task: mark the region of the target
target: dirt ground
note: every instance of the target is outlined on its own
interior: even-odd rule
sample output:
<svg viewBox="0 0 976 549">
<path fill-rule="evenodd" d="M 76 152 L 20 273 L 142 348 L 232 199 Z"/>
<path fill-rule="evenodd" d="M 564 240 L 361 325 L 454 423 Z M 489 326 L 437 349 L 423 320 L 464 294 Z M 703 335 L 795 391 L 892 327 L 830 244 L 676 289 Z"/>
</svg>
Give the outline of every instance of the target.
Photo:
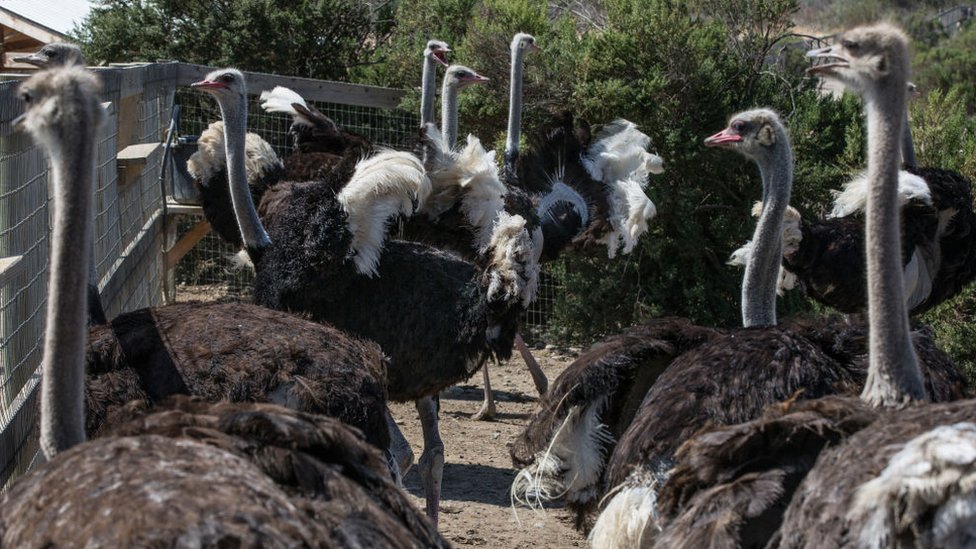
<svg viewBox="0 0 976 549">
<path fill-rule="evenodd" d="M 439 529 L 455 547 L 478 546 L 494 548 L 541 548 L 587 547 L 585 538 L 573 528 L 570 514 L 561 508 L 538 511 L 518 507 L 517 516 L 510 503 L 509 489 L 516 473 L 509 455 L 508 445 L 521 431 L 536 406 L 538 395 L 523 361 L 516 353 L 509 362 L 489 367 L 498 413 L 494 421 L 474 421 L 470 417 L 479 410 L 484 395 L 481 371 L 468 381 L 443 392 L 441 396 L 440 430 L 445 447 L 445 459 Z M 390 403 L 394 416 L 414 450 L 416 460 L 423 449 L 421 428 L 413 403 Z M 532 351 L 551 383 L 574 358 L 571 354 L 550 349 Z M 404 485 L 422 510 L 424 501 L 420 477 L 415 466 L 405 476 Z"/>
</svg>

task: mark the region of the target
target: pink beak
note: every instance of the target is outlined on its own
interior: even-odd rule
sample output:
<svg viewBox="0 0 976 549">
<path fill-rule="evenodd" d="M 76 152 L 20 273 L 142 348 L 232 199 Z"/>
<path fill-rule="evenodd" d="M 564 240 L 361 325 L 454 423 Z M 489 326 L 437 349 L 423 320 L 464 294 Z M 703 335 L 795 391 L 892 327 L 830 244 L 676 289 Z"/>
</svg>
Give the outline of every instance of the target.
<svg viewBox="0 0 976 549">
<path fill-rule="evenodd" d="M 193 88 L 214 89 L 220 88 L 221 89 L 228 89 L 228 86 L 225 84 L 220 82 L 207 80 L 202 80 L 204 81 L 195 82 L 189 85 Z"/>
<path fill-rule="evenodd" d="M 727 128 L 705 139 L 703 143 L 707 146 L 716 146 L 725 143 L 742 141 L 742 136 L 734 132 L 729 128 Z"/>
</svg>

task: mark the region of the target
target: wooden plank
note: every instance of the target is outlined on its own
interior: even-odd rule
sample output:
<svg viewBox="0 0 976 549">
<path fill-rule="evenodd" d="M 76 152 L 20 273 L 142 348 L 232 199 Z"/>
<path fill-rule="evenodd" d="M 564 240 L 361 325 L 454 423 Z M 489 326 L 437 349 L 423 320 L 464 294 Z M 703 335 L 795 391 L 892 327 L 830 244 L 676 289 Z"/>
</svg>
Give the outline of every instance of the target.
<svg viewBox="0 0 976 549">
<path fill-rule="evenodd" d="M 168 250 L 164 254 L 164 265 L 167 272 L 175 267 L 178 262 L 198 243 L 210 232 L 211 228 L 209 222 L 205 220 L 201 220 L 196 224 L 181 238 Z"/>
<path fill-rule="evenodd" d="M 244 72 L 249 92 L 255 95 L 279 85 L 290 88 L 307 100 L 320 101 L 348 105 L 387 108 L 397 108 L 405 94 L 405 90 L 373 86 L 343 83 L 254 72 Z M 186 85 L 201 80 L 215 68 L 206 66 L 181 63 L 177 80 L 179 85 Z"/>
<path fill-rule="evenodd" d="M 24 272 L 25 263 L 23 261 L 23 255 L 18 255 L 16 256 L 4 257 L 0 258 L 0 287 L 2 287 L 9 283 L 13 282 L 18 276 Z"/>
<path fill-rule="evenodd" d="M 22 17 L 12 12 L 0 7 L 0 24 L 11 28 L 19 32 L 44 43 L 58 42 L 63 41 L 67 38 L 54 30 Z"/>
<path fill-rule="evenodd" d="M 148 159 L 162 147 L 162 143 L 140 143 L 127 146 L 118 152 L 116 159 L 119 168 L 127 168 L 135 166 L 143 166 L 147 164 Z"/>
</svg>

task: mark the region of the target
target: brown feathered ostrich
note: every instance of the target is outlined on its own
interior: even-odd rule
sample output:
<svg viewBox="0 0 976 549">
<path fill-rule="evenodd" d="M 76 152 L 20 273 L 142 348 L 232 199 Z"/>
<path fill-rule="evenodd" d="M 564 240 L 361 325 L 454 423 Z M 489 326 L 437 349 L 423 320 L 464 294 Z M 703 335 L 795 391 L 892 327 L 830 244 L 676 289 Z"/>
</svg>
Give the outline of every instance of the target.
<svg viewBox="0 0 976 549">
<path fill-rule="evenodd" d="M 337 195 L 328 181 L 298 186 L 268 238 L 247 191 L 243 157 L 246 88 L 240 71 L 225 69 L 214 72 L 195 86 L 216 96 L 225 125 L 231 197 L 241 223 L 243 240 L 257 272 L 254 291 L 256 302 L 273 308 L 307 312 L 314 320 L 330 322 L 351 332 L 375 340 L 389 357 L 389 397 L 395 400 L 417 400 L 425 435 L 425 449 L 420 461 L 429 515 L 436 522 L 443 464 L 443 444 L 437 431 L 436 408 L 431 397 L 441 390 L 473 375 L 489 357 L 509 357 L 519 312 L 531 298 L 538 271 L 536 253 L 521 217 L 499 217 L 486 255 L 488 266 L 480 269 L 451 255 L 416 243 L 385 240 L 386 224 L 400 213 L 412 214 L 414 198 L 422 201 L 430 190 L 419 159 L 408 153 L 384 152 L 357 164 L 354 176 Z"/>
<path fill-rule="evenodd" d="M 19 480 L 0 498 L 0 544 L 14 548 L 81 545 L 138 546 L 228 546 L 444 547 L 448 546 L 389 479 L 382 457 L 356 431 L 326 417 L 305 414 L 277 406 L 175 400 L 101 438 L 85 442 L 84 415 L 85 277 L 89 255 L 72 241 L 90 236 L 93 220 L 88 206 L 93 195 L 96 131 L 103 117 L 96 77 L 81 68 L 69 67 L 40 72 L 19 88 L 28 108 L 21 122 L 53 159 L 54 212 L 47 323 L 42 364 L 41 443 L 47 462 Z"/>
<path fill-rule="evenodd" d="M 965 455 L 972 442 L 971 427 L 959 425 L 922 435 L 937 424 L 965 421 L 966 401 L 917 408 L 895 413 L 896 419 L 867 405 L 872 402 L 899 406 L 926 393 L 911 348 L 906 351 L 897 343 L 908 338 L 907 317 L 899 269 L 879 265 L 880 261 L 898 261 L 898 178 L 899 106 L 904 108 L 904 83 L 908 66 L 906 39 L 900 31 L 885 25 L 852 30 L 840 36 L 839 45 L 812 53 L 827 58 L 829 62 L 810 71 L 838 79 L 865 95 L 869 129 L 868 241 L 873 243 L 868 259 L 871 333 L 869 380 L 861 399 L 835 397 L 773 406 L 755 421 L 703 433 L 679 449 L 673 474 L 660 493 L 658 524 L 663 528 L 654 546 L 865 547 L 906 546 L 965 546 L 972 512 L 958 503 L 974 496 L 955 482 L 975 472 L 973 458 Z M 941 400 L 927 383 L 930 398 Z M 875 330 L 883 319 L 885 334 Z"/>
<path fill-rule="evenodd" d="M 849 30 L 836 45 L 810 54 L 828 59 L 828 63 L 814 68 L 816 73 L 839 81 L 864 96 L 869 132 L 868 244 L 869 314 L 875 339 L 872 343 L 869 383 L 861 397 L 869 403 L 891 410 L 838 446 L 824 451 L 795 493 L 773 544 L 779 547 L 808 547 L 814 544 L 841 547 L 967 547 L 972 545 L 975 492 L 971 480 L 976 464 L 972 458 L 972 420 L 976 405 L 972 399 L 948 404 L 928 404 L 911 353 L 904 353 L 899 343 L 903 337 L 905 315 L 898 270 L 889 267 L 899 248 L 897 205 L 894 185 L 905 102 L 904 86 L 909 68 L 907 39 L 901 31 L 887 24 Z"/>
<path fill-rule="evenodd" d="M 740 423 L 758 417 L 765 406 L 782 401 L 801 391 L 799 398 L 806 399 L 835 394 L 857 394 L 864 384 L 864 367 L 854 354 L 836 348 L 836 338 L 848 329 L 843 323 L 815 322 L 808 325 L 775 326 L 775 300 L 780 251 L 778 243 L 782 233 L 782 216 L 789 200 L 792 170 L 792 156 L 786 131 L 773 111 L 757 110 L 734 115 L 727 129 L 705 140 L 707 144 L 729 148 L 748 156 L 759 165 L 764 184 L 765 206 L 757 226 L 752 254 L 743 283 L 743 329 L 730 331 L 725 337 L 710 341 L 675 359 L 655 382 L 613 453 L 608 468 L 608 484 L 617 492 L 602 513 L 591 535 L 596 545 L 632 542 L 651 535 L 656 528 L 654 520 L 657 492 L 667 477 L 677 447 L 704 426 Z M 926 378 L 936 399 L 944 400 L 960 396 L 959 389 L 964 383 L 961 375 L 936 348 L 932 357 L 925 356 Z M 916 357 L 906 320 L 903 344 L 912 358 Z M 872 324 L 869 329 L 869 346 L 879 343 Z M 928 351 L 930 346 L 920 344 L 917 349 Z M 873 380 L 869 373 L 866 382 L 870 388 Z"/>
<path fill-rule="evenodd" d="M 34 65 L 42 69 L 61 66 L 85 66 L 85 61 L 80 47 L 74 44 L 59 42 L 44 45 L 40 50 L 31 55 L 14 57 L 14 61 Z M 98 287 L 99 278 L 94 260 L 90 261 L 88 289 L 88 310 L 89 324 L 93 326 L 104 325 L 108 320 L 101 299 Z M 94 240 L 89 245 L 91 249 L 91 254 L 94 259 Z"/>
</svg>

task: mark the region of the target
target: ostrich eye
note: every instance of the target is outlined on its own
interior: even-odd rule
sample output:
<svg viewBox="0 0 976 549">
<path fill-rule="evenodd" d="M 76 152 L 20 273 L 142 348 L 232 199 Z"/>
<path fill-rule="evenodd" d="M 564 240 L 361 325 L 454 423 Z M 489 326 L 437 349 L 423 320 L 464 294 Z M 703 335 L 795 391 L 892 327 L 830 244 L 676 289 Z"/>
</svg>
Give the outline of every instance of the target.
<svg viewBox="0 0 976 549">
<path fill-rule="evenodd" d="M 850 40 L 843 40 L 841 43 L 843 47 L 853 52 L 859 50 L 859 45 L 857 42 Z"/>
<path fill-rule="evenodd" d="M 20 93 L 20 99 L 26 104 L 31 104 L 32 100 L 33 100 L 32 95 L 30 92 L 25 90 Z"/>
<path fill-rule="evenodd" d="M 745 128 L 745 123 L 741 121 L 737 120 L 738 121 L 734 121 L 731 125 L 731 128 L 737 132 L 741 133 Z"/>
<path fill-rule="evenodd" d="M 233 82 L 234 78 L 233 76 L 229 74 L 225 74 L 220 77 L 219 80 L 223 82 L 228 82 L 226 83 Z"/>
</svg>

